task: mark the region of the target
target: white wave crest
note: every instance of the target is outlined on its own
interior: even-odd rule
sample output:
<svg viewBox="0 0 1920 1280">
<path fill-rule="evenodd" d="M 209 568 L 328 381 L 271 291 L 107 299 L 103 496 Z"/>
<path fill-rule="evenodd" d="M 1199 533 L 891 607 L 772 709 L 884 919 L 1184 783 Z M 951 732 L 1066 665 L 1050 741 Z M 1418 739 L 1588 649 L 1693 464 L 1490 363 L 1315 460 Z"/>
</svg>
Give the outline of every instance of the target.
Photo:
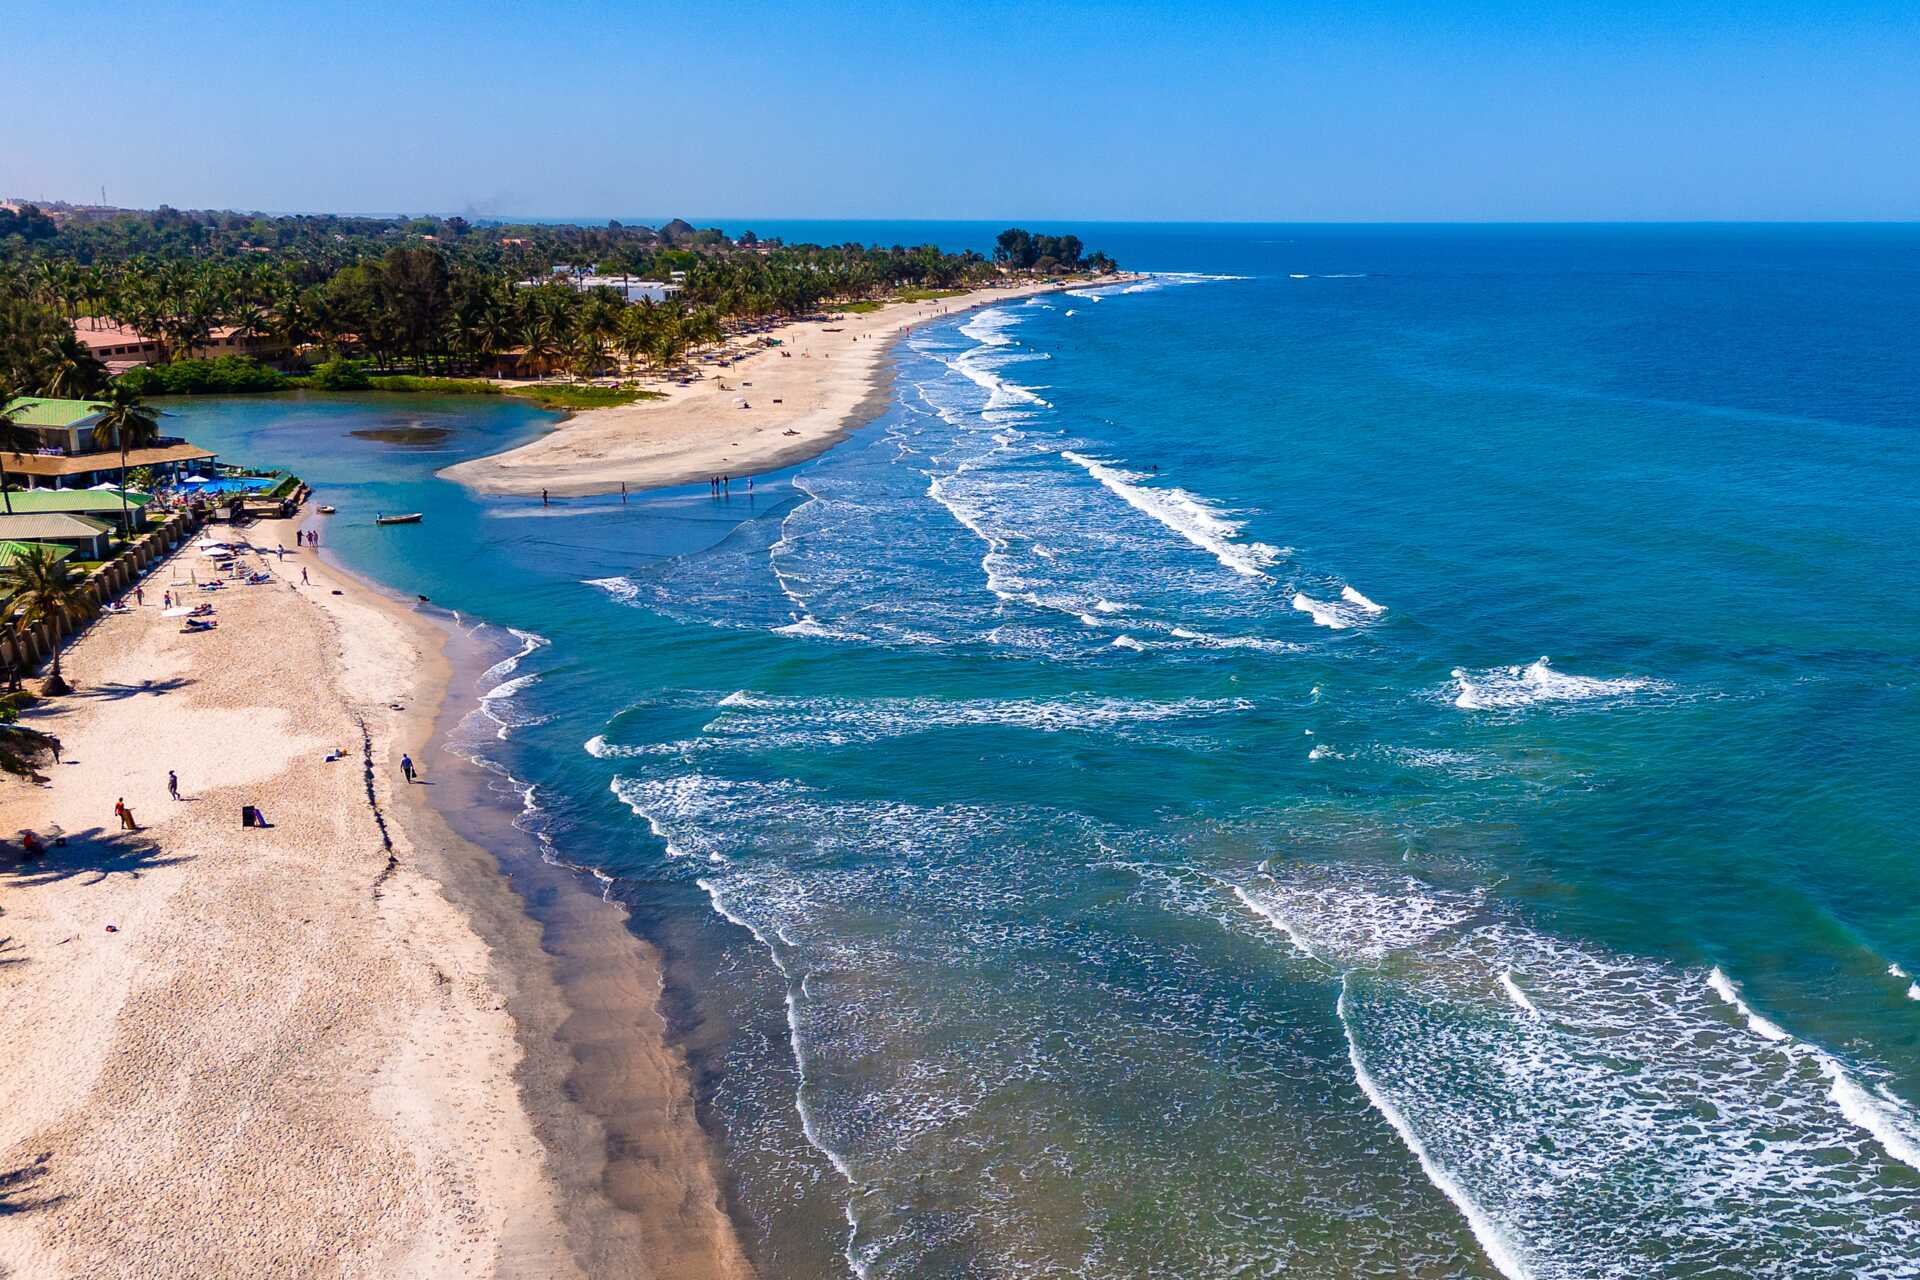
<svg viewBox="0 0 1920 1280">
<path fill-rule="evenodd" d="M 1664 683 L 1643 677 L 1593 678 L 1554 671 L 1545 655 L 1530 665 L 1489 669 L 1475 674 L 1457 667 L 1450 673 L 1457 684 L 1453 705 L 1466 710 L 1516 709 L 1542 703 L 1587 702 L 1625 699 L 1633 695 L 1667 689 Z"/>
<path fill-rule="evenodd" d="M 1384 606 L 1377 605 L 1351 586 L 1342 586 L 1342 601 L 1327 601 L 1314 598 L 1302 592 L 1296 592 L 1290 601 L 1292 609 L 1309 614 L 1315 624 L 1334 630 L 1350 629 L 1377 617 L 1387 611 Z"/>
<path fill-rule="evenodd" d="M 1910 1107 L 1881 1086 L 1877 1094 L 1863 1087 L 1837 1058 L 1818 1046 L 1796 1039 L 1780 1025 L 1757 1013 L 1747 1004 L 1729 978 L 1716 965 L 1708 976 L 1708 986 L 1743 1017 L 1750 1029 L 1791 1056 L 1809 1055 L 1829 1081 L 1831 1102 L 1848 1121 L 1871 1136 L 1889 1156 L 1920 1172 L 1920 1120 Z"/>
<path fill-rule="evenodd" d="M 1378 604 L 1350 585 L 1343 585 L 1340 593 L 1343 600 L 1358 607 L 1368 614 L 1377 615 L 1386 612 L 1386 607 Z"/>
<path fill-rule="evenodd" d="M 1278 549 L 1258 542 L 1238 542 L 1243 527 L 1231 514 L 1207 499 L 1177 488 L 1154 488 L 1141 485 L 1148 475 L 1126 471 L 1068 449 L 1060 456 L 1086 470 L 1095 480 L 1135 509 L 1147 515 L 1192 544 L 1213 555 L 1221 565 L 1245 577 L 1266 577 L 1264 570 L 1279 557 Z"/>
</svg>

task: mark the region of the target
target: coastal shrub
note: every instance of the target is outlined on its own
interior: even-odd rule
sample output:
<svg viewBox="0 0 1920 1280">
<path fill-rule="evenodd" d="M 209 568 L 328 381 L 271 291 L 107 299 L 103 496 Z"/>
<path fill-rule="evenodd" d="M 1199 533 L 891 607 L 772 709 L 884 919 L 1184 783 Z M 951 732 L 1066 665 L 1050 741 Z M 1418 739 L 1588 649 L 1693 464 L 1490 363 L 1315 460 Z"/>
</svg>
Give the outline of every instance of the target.
<svg viewBox="0 0 1920 1280">
<path fill-rule="evenodd" d="M 478 394 L 487 395 L 500 394 L 500 388 L 492 382 L 482 379 L 408 375 L 375 375 L 370 378 L 371 390 L 391 392 L 438 394 Z"/>
<path fill-rule="evenodd" d="M 290 382 L 286 376 L 249 357 L 230 355 L 209 359 L 184 359 L 161 365 L 135 368 L 121 375 L 118 381 L 143 396 L 169 395 L 236 394 L 279 391 L 287 388 Z"/>
<path fill-rule="evenodd" d="M 527 398 L 546 409 L 588 409 L 614 407 L 642 400 L 664 399 L 663 393 L 631 387 L 613 387 L 552 383 L 538 383 L 508 388 L 510 393 Z"/>
<path fill-rule="evenodd" d="M 371 386 L 371 380 L 361 364 L 336 357 L 321 364 L 309 375 L 300 380 L 301 385 L 319 390 L 365 390 Z"/>
</svg>

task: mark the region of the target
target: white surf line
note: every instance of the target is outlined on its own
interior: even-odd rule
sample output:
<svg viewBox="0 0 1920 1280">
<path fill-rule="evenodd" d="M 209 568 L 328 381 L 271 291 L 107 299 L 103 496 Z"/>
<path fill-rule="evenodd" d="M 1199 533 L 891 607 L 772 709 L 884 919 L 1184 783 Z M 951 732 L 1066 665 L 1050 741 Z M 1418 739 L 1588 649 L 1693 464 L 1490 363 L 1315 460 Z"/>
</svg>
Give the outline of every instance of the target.
<svg viewBox="0 0 1920 1280">
<path fill-rule="evenodd" d="M 852 1201 L 866 1192 L 845 1158 L 822 1139 L 807 1097 L 808 1061 L 800 1038 L 797 996 L 808 975 L 803 975 L 797 984 L 779 949 L 761 930 L 729 908 L 715 885 L 707 878 L 698 878 L 695 883 L 707 893 L 716 913 L 747 932 L 766 949 L 771 961 L 788 983 L 785 1002 L 791 1049 L 795 1061 L 797 1080 L 795 1103 L 803 1134 L 809 1143 L 824 1155 L 847 1183 L 852 1193 L 844 1209 L 850 1231 L 843 1255 L 849 1267 L 860 1280 L 867 1280 L 870 1266 L 858 1257 L 855 1250 L 859 1226 Z"/>
<path fill-rule="evenodd" d="M 1517 983 L 1511 969 L 1505 969 L 1499 976 L 1500 984 L 1510 1000 L 1524 1012 L 1533 1018 L 1538 1019 L 1542 1017 L 1538 1009 Z"/>
<path fill-rule="evenodd" d="M 1094 479 L 1133 508 L 1145 514 L 1196 547 L 1213 555 L 1226 568 L 1248 578 L 1267 578 L 1264 568 L 1280 556 L 1276 548 L 1259 543 L 1236 542 L 1242 530 L 1240 523 L 1227 516 L 1210 501 L 1178 488 L 1147 488 L 1133 482 L 1145 478 L 1069 449 L 1061 451 L 1060 456 L 1087 471 Z"/>
<path fill-rule="evenodd" d="M 1462 1214 L 1481 1249 L 1506 1280 L 1535 1280 L 1515 1243 L 1448 1171 L 1439 1165 L 1403 1113 L 1390 1100 L 1365 1067 L 1345 1008 L 1352 969 L 1342 970 L 1314 952 L 1281 912 L 1268 909 L 1251 898 L 1241 887 L 1201 871 L 1201 875 L 1227 886 L 1248 910 L 1281 932 L 1302 956 L 1339 973 L 1340 989 L 1336 1001 L 1336 1017 L 1347 1043 L 1349 1061 L 1358 1087 L 1414 1156 L 1426 1177 Z"/>
<path fill-rule="evenodd" d="M 1920 1172 L 1920 1135 L 1910 1129 L 1911 1119 L 1903 1102 L 1889 1094 L 1877 1098 L 1851 1076 L 1840 1061 L 1816 1044 L 1797 1039 L 1778 1024 L 1755 1012 L 1742 998 L 1736 986 L 1718 966 L 1713 967 L 1706 982 L 1719 997 L 1743 1017 L 1749 1028 L 1793 1060 L 1808 1055 L 1829 1081 L 1829 1098 L 1845 1119 L 1872 1137 L 1888 1155 Z"/>
<path fill-rule="evenodd" d="M 1408 1121 L 1377 1084 L 1363 1063 L 1345 1009 L 1350 975 L 1343 975 L 1335 1013 L 1346 1037 L 1349 1059 L 1358 1087 L 1412 1153 L 1431 1183 L 1447 1197 L 1465 1218 L 1477 1242 L 1497 1270 L 1509 1280 L 1533 1280 L 1533 1274 L 1514 1243 L 1450 1173 L 1438 1164 Z"/>
</svg>

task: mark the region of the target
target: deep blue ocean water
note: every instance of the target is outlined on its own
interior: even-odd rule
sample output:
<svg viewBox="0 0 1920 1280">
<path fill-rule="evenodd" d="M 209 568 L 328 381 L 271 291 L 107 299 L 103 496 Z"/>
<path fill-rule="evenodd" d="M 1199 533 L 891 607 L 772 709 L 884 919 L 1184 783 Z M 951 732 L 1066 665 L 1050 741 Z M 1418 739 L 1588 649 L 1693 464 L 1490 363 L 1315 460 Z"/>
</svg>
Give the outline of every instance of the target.
<svg viewBox="0 0 1920 1280">
<path fill-rule="evenodd" d="M 1891 1276 L 1920 1274 L 1920 985 L 1920 848 L 1911 821 L 1920 788 L 1920 229 L 1910 227 L 1346 228 L 1106 226 L 1085 238 L 1157 278 L 951 318 L 902 343 L 893 408 L 834 452 L 716 500 L 702 489 L 556 505 L 472 498 L 432 473 L 539 432 L 547 418 L 513 401 L 384 397 L 181 402 L 184 433 L 239 459 L 295 467 L 342 509 L 324 528 L 334 553 L 379 580 L 524 634 L 524 657 L 496 669 L 468 742 L 528 787 L 524 820 L 564 861 L 599 868 L 661 947 L 750 1249 L 773 1276 Z M 860 227 L 859 239 L 968 243 L 977 230 Z M 374 511 L 419 510 L 422 526 L 374 529 Z M 349 431 L 430 427 L 400 445 Z"/>
</svg>

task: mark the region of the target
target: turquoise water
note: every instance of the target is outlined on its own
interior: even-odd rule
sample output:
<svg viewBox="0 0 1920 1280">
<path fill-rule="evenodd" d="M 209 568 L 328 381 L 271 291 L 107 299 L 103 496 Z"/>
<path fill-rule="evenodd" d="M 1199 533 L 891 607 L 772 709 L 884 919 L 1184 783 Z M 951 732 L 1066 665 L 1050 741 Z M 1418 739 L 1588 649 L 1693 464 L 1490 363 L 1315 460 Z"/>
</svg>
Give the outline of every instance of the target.
<svg viewBox="0 0 1920 1280">
<path fill-rule="evenodd" d="M 1920 885 L 1909 815 L 1920 796 L 1920 519 L 1920 231 L 1910 228 L 1165 228 L 1103 228 L 1100 247 L 1163 274 L 1146 286 L 1063 295 L 925 327 L 901 349 L 893 409 L 835 452 L 719 501 L 703 490 L 559 505 L 468 498 L 433 471 L 540 431 L 547 418 L 513 401 L 283 398 L 184 404 L 182 430 L 231 459 L 293 467 L 342 509 L 324 535 L 341 558 L 388 583 L 519 633 L 465 742 L 519 780 L 501 794 L 562 860 L 601 869 L 669 960 L 670 998 L 726 1160 L 737 1220 L 766 1274 L 786 1276 L 1898 1276 L 1920 1266 Z M 374 529 L 373 511 L 425 510 L 422 526 Z"/>
</svg>

